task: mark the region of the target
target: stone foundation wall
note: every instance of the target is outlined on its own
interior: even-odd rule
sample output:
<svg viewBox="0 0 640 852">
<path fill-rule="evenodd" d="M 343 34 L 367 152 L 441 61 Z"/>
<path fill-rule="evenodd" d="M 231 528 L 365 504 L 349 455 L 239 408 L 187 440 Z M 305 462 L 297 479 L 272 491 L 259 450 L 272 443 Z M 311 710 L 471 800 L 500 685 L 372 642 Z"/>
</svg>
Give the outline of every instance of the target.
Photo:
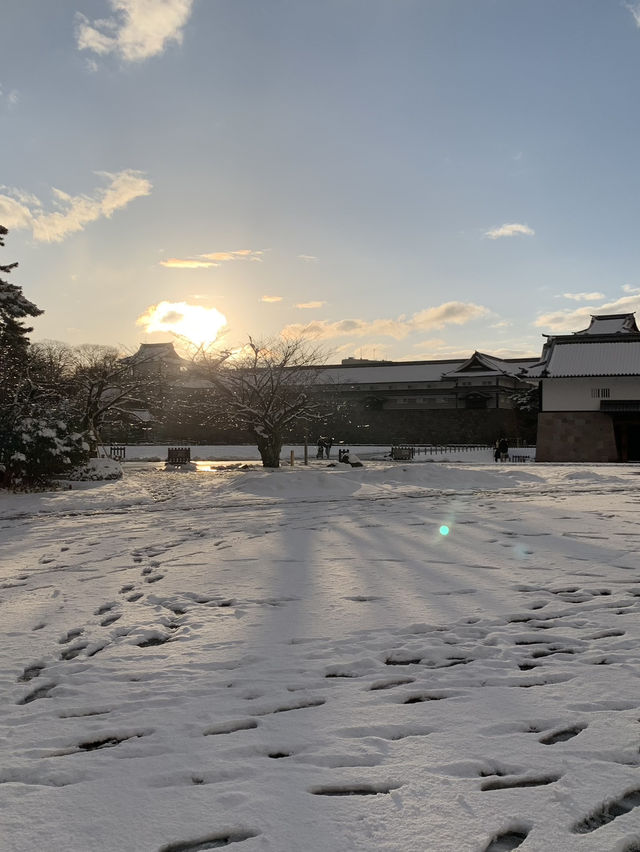
<svg viewBox="0 0 640 852">
<path fill-rule="evenodd" d="M 535 430 L 526 429 L 516 410 L 506 409 L 468 410 L 432 410 L 351 411 L 348 417 L 329 417 L 317 426 L 311 425 L 310 435 L 325 434 L 333 436 L 335 440 L 361 444 L 412 444 L 485 443 L 493 445 L 497 437 L 504 436 L 511 438 L 520 437 L 535 442 Z"/>
<path fill-rule="evenodd" d="M 538 425 L 536 461 L 543 462 L 616 462 L 618 458 L 612 417 L 600 412 L 584 411 L 582 412 L 541 412 L 538 416 Z"/>
</svg>

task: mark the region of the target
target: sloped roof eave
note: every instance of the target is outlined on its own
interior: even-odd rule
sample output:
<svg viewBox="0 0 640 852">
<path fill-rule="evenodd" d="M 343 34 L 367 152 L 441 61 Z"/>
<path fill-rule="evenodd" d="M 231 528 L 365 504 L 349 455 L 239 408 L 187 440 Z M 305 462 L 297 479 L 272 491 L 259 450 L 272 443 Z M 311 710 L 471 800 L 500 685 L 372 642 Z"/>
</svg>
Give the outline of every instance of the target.
<svg viewBox="0 0 640 852">
<path fill-rule="evenodd" d="M 556 373 L 549 373 L 541 378 L 549 379 L 562 378 L 636 378 L 640 379 L 640 373 L 635 373 L 631 372 L 627 373 L 619 372 L 615 373 L 607 372 L 600 373 L 596 372 L 581 373 L 573 372 L 560 372 Z"/>
</svg>

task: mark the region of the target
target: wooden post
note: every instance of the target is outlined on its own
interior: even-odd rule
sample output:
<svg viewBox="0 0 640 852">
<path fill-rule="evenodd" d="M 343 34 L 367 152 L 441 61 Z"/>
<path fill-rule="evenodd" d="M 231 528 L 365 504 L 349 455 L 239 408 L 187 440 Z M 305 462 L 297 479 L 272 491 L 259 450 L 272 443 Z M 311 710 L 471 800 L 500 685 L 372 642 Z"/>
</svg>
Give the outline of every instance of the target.
<svg viewBox="0 0 640 852">
<path fill-rule="evenodd" d="M 304 464 L 308 466 L 308 435 L 305 431 L 304 444 Z"/>
<path fill-rule="evenodd" d="M 295 455 L 294 450 L 291 450 L 290 453 L 290 465 L 293 466 L 294 466 L 294 461 Z"/>
</svg>

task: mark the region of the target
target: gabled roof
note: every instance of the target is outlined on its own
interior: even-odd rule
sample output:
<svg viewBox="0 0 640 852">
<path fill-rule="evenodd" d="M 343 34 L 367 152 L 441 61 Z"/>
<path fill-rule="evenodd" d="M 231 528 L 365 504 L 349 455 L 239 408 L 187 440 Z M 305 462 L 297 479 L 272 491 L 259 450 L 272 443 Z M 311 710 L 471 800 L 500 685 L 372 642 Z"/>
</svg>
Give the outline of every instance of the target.
<svg viewBox="0 0 640 852">
<path fill-rule="evenodd" d="M 517 376 L 521 374 L 522 370 L 532 366 L 533 359 L 522 359 L 522 361 L 508 361 L 476 351 L 472 356 L 450 371 L 442 373 L 442 378 L 455 378 L 460 374 L 470 373 L 475 376 L 481 376 L 494 375 L 498 373 L 502 375 Z"/>
<path fill-rule="evenodd" d="M 163 343 L 144 343 L 140 344 L 138 351 L 132 356 L 132 360 L 163 360 L 167 359 L 178 360 L 183 360 L 175 350 L 172 342 L 167 342 Z"/>
<path fill-rule="evenodd" d="M 590 326 L 583 331 L 568 335 L 549 336 L 544 345 L 541 360 L 527 371 L 530 378 L 558 377 L 617 376 L 640 375 L 640 331 L 637 327 L 633 313 L 592 316 Z"/>
<path fill-rule="evenodd" d="M 608 342 L 599 340 L 573 345 L 558 340 L 551 348 L 547 359 L 529 370 L 528 375 L 534 377 L 623 376 L 640 375 L 640 333 L 636 339 L 628 339 Z"/>
<path fill-rule="evenodd" d="M 165 342 L 163 343 L 144 343 L 140 344 L 139 349 L 132 355 L 121 359 L 122 363 L 133 365 L 144 363 L 161 361 L 172 362 L 183 365 L 189 365 L 188 361 L 180 356 L 175 350 L 173 342 Z"/>
<path fill-rule="evenodd" d="M 574 333 L 577 335 L 607 335 L 611 334 L 640 333 L 635 321 L 635 317 L 633 313 L 625 313 L 621 314 L 599 315 L 591 315 L 591 322 L 587 329 Z"/>
</svg>

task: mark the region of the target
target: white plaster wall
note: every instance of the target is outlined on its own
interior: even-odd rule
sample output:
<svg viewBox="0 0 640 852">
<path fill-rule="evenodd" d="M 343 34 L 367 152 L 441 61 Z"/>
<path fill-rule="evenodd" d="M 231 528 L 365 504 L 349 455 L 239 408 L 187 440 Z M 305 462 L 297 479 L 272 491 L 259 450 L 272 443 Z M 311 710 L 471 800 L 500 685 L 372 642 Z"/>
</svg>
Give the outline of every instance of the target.
<svg viewBox="0 0 640 852">
<path fill-rule="evenodd" d="M 595 411 L 600 410 L 601 398 L 591 396 L 591 388 L 609 388 L 610 392 L 609 400 L 640 400 L 640 375 L 632 377 L 609 377 L 543 379 L 542 406 L 543 411 Z"/>
</svg>

